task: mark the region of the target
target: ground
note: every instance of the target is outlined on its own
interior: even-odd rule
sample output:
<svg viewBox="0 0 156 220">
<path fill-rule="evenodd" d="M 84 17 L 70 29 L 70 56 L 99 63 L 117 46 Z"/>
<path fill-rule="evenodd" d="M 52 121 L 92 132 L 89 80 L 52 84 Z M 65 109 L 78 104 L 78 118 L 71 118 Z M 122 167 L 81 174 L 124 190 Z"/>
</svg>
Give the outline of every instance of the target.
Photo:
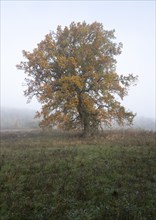
<svg viewBox="0 0 156 220">
<path fill-rule="evenodd" d="M 38 130 L 26 130 L 28 131 L 1 132 L 1 211 L 0 215 L 2 220 L 76 220 L 101 220 L 105 219 L 120 220 L 133 219 L 154 220 L 156 217 L 156 211 L 155 207 L 156 195 L 156 133 L 144 131 L 128 130 L 104 131 L 97 137 L 83 139 L 79 133 L 71 132 L 63 132 L 57 131 L 45 132 Z"/>
</svg>

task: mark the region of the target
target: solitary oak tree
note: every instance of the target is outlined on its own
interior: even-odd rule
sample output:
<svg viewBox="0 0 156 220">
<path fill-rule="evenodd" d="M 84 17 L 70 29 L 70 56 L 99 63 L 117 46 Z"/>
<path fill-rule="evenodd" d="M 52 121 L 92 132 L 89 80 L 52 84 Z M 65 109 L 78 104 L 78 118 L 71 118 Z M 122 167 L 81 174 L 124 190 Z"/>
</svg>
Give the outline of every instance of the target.
<svg viewBox="0 0 156 220">
<path fill-rule="evenodd" d="M 131 124 L 135 115 L 130 111 L 126 111 L 125 107 L 121 105 L 121 101 L 128 93 L 128 89 L 130 85 L 135 84 L 137 77 L 130 74 L 127 76 L 116 74 L 116 61 L 115 56 L 121 53 L 122 43 L 118 44 L 114 42 L 114 30 L 108 31 L 103 29 L 103 24 L 96 22 L 89 24 L 85 23 L 87 22 L 79 23 L 72 22 L 69 27 L 62 28 L 58 25 L 56 32 L 51 32 L 45 36 L 45 39 L 39 43 L 32 53 L 31 52 L 23 51 L 23 55 L 26 59 L 19 64 L 17 68 L 24 71 L 27 76 L 25 80 L 27 85 L 27 90 L 24 92 L 30 101 L 35 95 L 42 106 L 42 110 L 35 115 L 43 118 L 39 126 L 56 126 L 63 129 L 83 129 L 85 135 L 91 135 L 97 132 L 100 126 L 104 124 L 111 125 L 112 121 L 117 121 L 118 124 Z"/>
</svg>

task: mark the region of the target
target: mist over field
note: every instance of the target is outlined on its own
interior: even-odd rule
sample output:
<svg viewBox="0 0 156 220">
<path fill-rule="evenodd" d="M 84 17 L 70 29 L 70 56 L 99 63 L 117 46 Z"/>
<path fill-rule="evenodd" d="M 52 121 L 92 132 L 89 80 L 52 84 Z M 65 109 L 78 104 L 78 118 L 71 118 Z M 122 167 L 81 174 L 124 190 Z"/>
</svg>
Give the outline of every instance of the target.
<svg viewBox="0 0 156 220">
<path fill-rule="evenodd" d="M 28 129 L 39 128 L 38 123 L 39 125 L 39 121 L 38 119 L 34 119 L 35 114 L 35 110 L 26 109 L 10 108 L 3 107 L 2 109 L 1 107 L 1 122 L 0 126 L 1 130 L 18 129 Z"/>
<path fill-rule="evenodd" d="M 20 129 L 32 129 L 39 128 L 39 123 L 40 119 L 34 119 L 35 114 L 36 110 L 27 109 L 23 109 L 13 108 L 2 107 L 1 110 L 1 121 L 0 128 L 1 130 Z M 156 131 L 156 123 L 155 119 L 145 117 L 141 116 L 136 116 L 134 120 L 134 124 L 131 128 L 147 130 Z M 119 128 L 121 127 L 116 127 Z"/>
</svg>

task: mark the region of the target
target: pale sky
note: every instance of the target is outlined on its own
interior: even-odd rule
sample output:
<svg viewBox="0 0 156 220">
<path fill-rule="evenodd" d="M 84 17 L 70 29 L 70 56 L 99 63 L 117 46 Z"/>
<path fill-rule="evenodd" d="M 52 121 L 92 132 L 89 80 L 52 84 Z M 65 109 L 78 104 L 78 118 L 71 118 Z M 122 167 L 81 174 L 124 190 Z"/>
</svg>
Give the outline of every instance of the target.
<svg viewBox="0 0 156 220">
<path fill-rule="evenodd" d="M 86 21 L 87 23 L 91 23 L 95 21 L 102 23 L 105 29 L 108 30 L 115 29 L 116 41 L 123 43 L 123 52 L 117 59 L 117 72 L 120 74 L 127 74 L 132 73 L 135 75 L 139 75 L 139 81 L 137 87 L 131 87 L 129 94 L 125 99 L 124 104 L 128 110 L 135 112 L 140 116 L 155 118 L 156 105 L 155 96 L 156 89 L 155 64 L 155 12 L 155 1 L 146 0 L 148 1 L 99 1 L 13 1 L 1 0 L 1 106 L 19 108 L 26 108 L 39 110 L 40 106 L 35 99 L 30 104 L 26 104 L 27 98 L 23 96 L 23 90 L 25 89 L 22 85 L 24 82 L 25 75 L 23 72 L 16 69 L 16 64 L 19 64 L 22 59 L 23 61 L 22 50 L 32 51 L 41 40 L 43 40 L 45 35 L 51 31 L 55 31 L 58 25 L 67 26 L 73 21 L 78 22 Z"/>
</svg>

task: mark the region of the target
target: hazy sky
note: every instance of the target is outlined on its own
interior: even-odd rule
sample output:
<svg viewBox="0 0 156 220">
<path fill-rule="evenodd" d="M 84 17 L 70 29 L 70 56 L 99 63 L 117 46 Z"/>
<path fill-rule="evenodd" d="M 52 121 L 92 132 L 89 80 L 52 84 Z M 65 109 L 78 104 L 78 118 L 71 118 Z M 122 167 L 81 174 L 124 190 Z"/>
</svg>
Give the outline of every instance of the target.
<svg viewBox="0 0 156 220">
<path fill-rule="evenodd" d="M 137 87 L 131 87 L 129 94 L 125 99 L 124 103 L 127 108 L 135 112 L 140 116 L 155 118 L 156 105 L 155 98 L 156 77 L 155 76 L 155 5 L 155 1 L 146 0 L 148 1 L 12 1 L 2 0 L 1 3 L 1 106 L 24 108 L 39 109 L 40 105 L 34 99 L 30 104 L 26 104 L 27 98 L 23 96 L 24 87 L 22 86 L 25 76 L 23 72 L 16 69 L 16 64 L 19 64 L 22 59 L 23 61 L 22 50 L 32 51 L 50 30 L 56 30 L 57 25 L 68 26 L 72 21 L 79 22 L 86 21 L 87 23 L 91 23 L 95 21 L 103 23 L 104 29 L 108 30 L 115 29 L 116 31 L 117 42 L 123 42 L 123 53 L 118 57 L 117 72 L 123 74 L 127 74 L 132 73 L 139 76 L 139 81 Z"/>
</svg>

